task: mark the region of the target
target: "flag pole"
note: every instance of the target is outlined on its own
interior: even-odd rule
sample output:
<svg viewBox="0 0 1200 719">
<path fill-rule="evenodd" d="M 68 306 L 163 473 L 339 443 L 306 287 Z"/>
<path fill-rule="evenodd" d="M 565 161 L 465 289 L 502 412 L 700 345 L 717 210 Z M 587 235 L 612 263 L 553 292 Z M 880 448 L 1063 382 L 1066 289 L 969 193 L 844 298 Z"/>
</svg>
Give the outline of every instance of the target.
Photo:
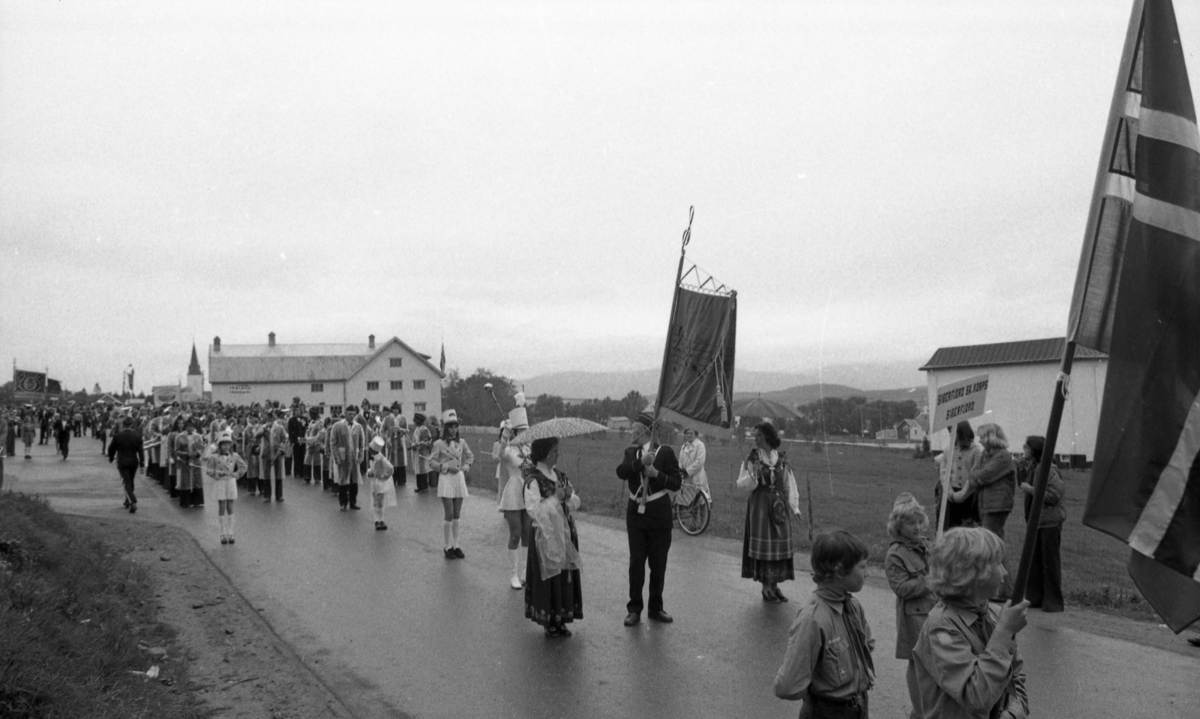
<svg viewBox="0 0 1200 719">
<path fill-rule="evenodd" d="M 1095 241 L 1104 200 L 1112 149 L 1124 110 L 1126 90 L 1132 63 L 1136 50 L 1144 7 L 1144 0 L 1134 0 L 1113 94 L 1096 176 L 1091 206 L 1085 230 L 1085 238 L 1079 273 L 1077 277 L 1063 356 L 1046 432 L 1044 449 L 1037 471 L 1021 558 L 1013 587 L 1012 600 L 1014 604 L 1024 600 L 1050 469 L 1054 454 L 1076 348 L 1076 340 L 1094 257 Z"/>
<path fill-rule="evenodd" d="M 668 323 L 668 330 L 666 334 L 662 367 L 660 371 L 660 378 L 657 395 L 655 400 L 654 419 L 656 423 L 661 409 L 665 387 L 666 374 L 665 369 L 670 356 L 671 329 L 676 315 L 679 292 L 679 285 L 682 278 L 682 272 L 686 254 L 686 248 L 690 241 L 690 233 L 694 212 L 694 206 L 690 206 L 689 211 L 689 223 L 682 237 L 681 252 L 677 270 L 677 275 L 672 290 L 672 303 Z"/>
</svg>

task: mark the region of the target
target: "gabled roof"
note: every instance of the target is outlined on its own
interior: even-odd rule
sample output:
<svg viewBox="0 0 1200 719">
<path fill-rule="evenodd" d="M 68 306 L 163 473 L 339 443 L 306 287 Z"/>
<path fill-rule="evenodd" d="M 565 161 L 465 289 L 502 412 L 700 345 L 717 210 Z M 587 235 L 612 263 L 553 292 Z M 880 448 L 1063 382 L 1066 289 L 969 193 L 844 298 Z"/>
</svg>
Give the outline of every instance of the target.
<svg viewBox="0 0 1200 719">
<path fill-rule="evenodd" d="M 939 348 L 930 359 L 920 370 L 945 369 L 984 366 L 1050 363 L 1060 363 L 1065 345 L 1065 338 L 1042 339 L 990 344 Z M 1106 354 L 1077 345 L 1075 353 L 1075 360 L 1098 360 L 1107 358 Z"/>
<path fill-rule="evenodd" d="M 221 344 L 219 352 L 209 347 L 209 361 L 210 383 L 294 382 L 347 381 L 394 343 L 405 349 L 440 377 L 445 376 L 429 360 L 428 356 L 417 352 L 394 336 L 372 349 L 367 343 L 345 344 L 264 344 L 242 345 Z"/>
</svg>

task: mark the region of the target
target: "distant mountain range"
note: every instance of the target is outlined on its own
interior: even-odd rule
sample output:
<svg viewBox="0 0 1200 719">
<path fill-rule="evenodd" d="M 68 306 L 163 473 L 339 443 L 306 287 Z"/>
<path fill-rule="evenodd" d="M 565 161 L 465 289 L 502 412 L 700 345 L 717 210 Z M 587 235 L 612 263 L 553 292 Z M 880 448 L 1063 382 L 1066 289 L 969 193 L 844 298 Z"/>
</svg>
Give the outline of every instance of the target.
<svg viewBox="0 0 1200 719">
<path fill-rule="evenodd" d="M 911 361 L 902 363 L 838 365 L 825 368 L 820 378 L 814 373 L 764 372 L 749 370 L 736 372 L 734 384 L 735 397 L 761 395 L 767 398 L 793 405 L 816 401 L 823 391 L 825 397 L 865 396 L 869 398 L 894 400 L 915 399 L 920 404 L 925 396 L 924 374 L 915 369 L 920 365 Z M 652 396 L 658 392 L 659 369 L 619 372 L 562 372 L 541 375 L 513 382 L 532 400 L 541 394 L 557 395 L 569 400 L 620 398 L 635 390 L 646 396 Z M 864 386 L 902 389 L 857 389 Z"/>
</svg>

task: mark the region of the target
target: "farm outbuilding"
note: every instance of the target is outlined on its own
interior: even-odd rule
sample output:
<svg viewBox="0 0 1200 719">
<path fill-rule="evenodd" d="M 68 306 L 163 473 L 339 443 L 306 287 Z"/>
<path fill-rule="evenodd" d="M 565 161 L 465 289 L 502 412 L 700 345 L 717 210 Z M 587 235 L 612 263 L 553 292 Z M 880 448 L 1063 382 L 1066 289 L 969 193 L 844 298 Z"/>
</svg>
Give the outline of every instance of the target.
<svg viewBox="0 0 1200 719">
<path fill-rule="evenodd" d="M 936 406 L 937 387 L 978 375 L 989 374 L 985 414 L 970 421 L 973 427 L 989 422 L 998 424 L 1005 430 L 1013 451 L 1018 453 L 1026 435 L 1045 435 L 1065 341 L 1062 337 L 1003 343 L 939 348 L 921 370 L 926 372 L 930 407 Z M 1055 454 L 1075 463 L 1090 463 L 1093 458 L 1107 367 L 1107 355 L 1080 346 L 1076 351 L 1066 404 L 1064 408 Z M 931 434 L 930 440 L 932 449 L 945 449 L 949 443 L 949 433 L 944 430 Z"/>
<path fill-rule="evenodd" d="M 224 344 L 216 337 L 207 354 L 213 401 L 243 405 L 276 401 L 287 407 L 295 396 L 307 405 L 323 407 L 336 417 L 349 402 L 360 406 L 365 399 L 374 408 L 399 402 L 402 414 L 410 418 L 415 411 L 436 417 L 442 412 L 441 381 L 444 376 L 426 355 L 417 352 L 395 336 L 377 345 L 372 334 L 365 343 L 331 344 L 278 344 L 272 331 L 266 344 Z"/>
</svg>

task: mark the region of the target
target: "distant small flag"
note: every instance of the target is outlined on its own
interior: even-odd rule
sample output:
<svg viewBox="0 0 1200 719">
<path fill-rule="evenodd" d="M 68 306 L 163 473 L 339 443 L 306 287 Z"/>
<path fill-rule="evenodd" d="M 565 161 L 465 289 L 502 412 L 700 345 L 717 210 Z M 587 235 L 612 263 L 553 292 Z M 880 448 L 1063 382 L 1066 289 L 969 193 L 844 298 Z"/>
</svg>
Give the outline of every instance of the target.
<svg viewBox="0 0 1200 719">
<path fill-rule="evenodd" d="M 445 373 L 446 359 L 444 345 L 443 341 L 441 348 L 439 368 L 441 372 Z"/>
</svg>

